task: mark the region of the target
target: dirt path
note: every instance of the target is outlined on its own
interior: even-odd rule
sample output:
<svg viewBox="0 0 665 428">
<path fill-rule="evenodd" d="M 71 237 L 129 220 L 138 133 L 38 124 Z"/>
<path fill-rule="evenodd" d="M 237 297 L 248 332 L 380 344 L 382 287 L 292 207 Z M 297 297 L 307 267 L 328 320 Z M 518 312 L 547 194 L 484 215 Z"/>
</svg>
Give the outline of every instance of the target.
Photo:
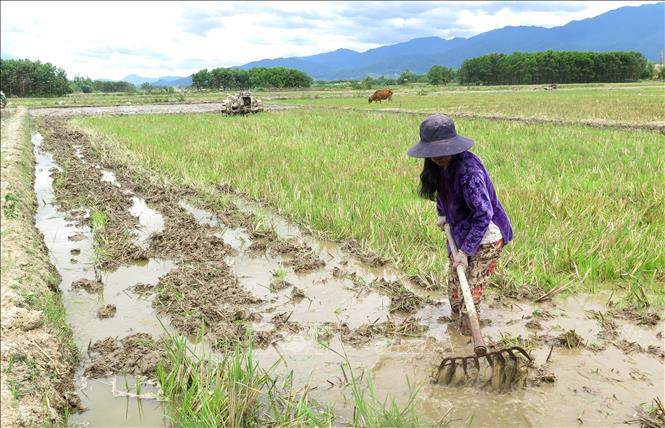
<svg viewBox="0 0 665 428">
<path fill-rule="evenodd" d="M 452 389 L 428 382 L 431 370 L 444 356 L 467 354 L 471 350 L 466 338 L 460 337 L 450 325 L 448 301 L 422 289 L 372 255 L 362 253 L 356 245 L 319 241 L 258 203 L 248 201 L 223 186 L 199 189 L 177 186 L 133 163 L 124 149 L 96 139 L 60 120 L 42 120 L 43 147 L 63 169 L 51 172 L 57 183 L 54 194 L 64 216 L 83 207 L 107 214 L 107 228 L 95 235 L 90 216 L 71 216 L 69 234 L 84 237 L 63 247 L 58 263 L 74 274 L 63 275 L 63 292 L 80 303 L 70 305 L 79 341 L 92 341 L 91 360 L 86 362 L 88 376 L 104 375 L 118 371 L 149 376 L 159 356 L 144 351 L 135 357 L 124 338 L 140 332 L 140 342 L 148 351 L 159 334 L 153 310 L 175 329 L 192 337 L 205 325 L 205 342 L 218 351 L 253 335 L 256 359 L 266 368 L 278 360 L 277 373 L 285 374 L 292 370 L 296 384 L 314 386 L 311 396 L 334 408 L 342 423 L 353 415 L 348 378 L 340 369 L 343 352 L 357 375 L 364 369 L 371 373 L 380 398 L 389 393 L 404 403 L 409 392 L 406 376 L 422 386 L 416 403 L 420 414 L 437 421 L 446 415 L 464 419 L 473 414 L 476 426 L 553 425 L 614 425 L 629 418 L 638 404 L 648 402 L 663 391 L 663 322 L 657 314 L 641 314 L 606 306 L 609 297 L 581 295 L 538 304 L 499 297 L 489 298 L 481 310 L 490 323 L 483 329 L 489 343 L 520 344 L 529 347 L 536 361 L 527 386 L 504 395 L 472 388 Z M 72 285 L 82 275 L 87 275 L 86 289 L 99 280 L 103 303 L 118 309 L 110 319 L 98 319 L 99 299 Z M 93 252 L 97 241 L 106 245 L 96 266 L 80 271 L 84 260 L 70 257 L 75 244 L 81 253 Z M 103 393 L 94 404 L 99 412 L 111 411 Z"/>
<path fill-rule="evenodd" d="M 114 106 L 63 107 L 55 108 L 47 108 L 31 109 L 29 114 L 33 117 L 65 117 L 99 115 L 120 115 L 143 114 L 167 114 L 190 113 L 202 113 L 221 112 L 223 108 L 223 103 L 194 103 L 190 104 L 170 104 L 162 105 L 158 104 L 136 105 Z M 268 110 L 283 110 L 295 107 L 288 106 L 273 105 L 264 107 Z"/>
<path fill-rule="evenodd" d="M 30 142 L 26 139 L 28 123 L 27 109 L 2 110 L 2 191 L 2 213 L 1 324 L 1 426 L 39 426 L 43 424 L 60 422 L 63 410 L 78 407 L 79 399 L 73 393 L 73 372 L 78 352 L 71 341 L 71 331 L 64 321 L 64 311 L 57 288 L 57 276 L 51 264 L 41 235 L 36 229 L 33 217 L 38 205 L 32 189 L 34 160 Z"/>
</svg>

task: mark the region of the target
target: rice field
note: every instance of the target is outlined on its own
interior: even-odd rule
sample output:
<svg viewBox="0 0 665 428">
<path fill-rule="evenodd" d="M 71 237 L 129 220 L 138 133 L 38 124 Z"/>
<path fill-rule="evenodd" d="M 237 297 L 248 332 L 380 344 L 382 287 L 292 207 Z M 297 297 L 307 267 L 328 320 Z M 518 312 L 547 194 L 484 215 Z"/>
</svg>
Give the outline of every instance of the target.
<svg viewBox="0 0 665 428">
<path fill-rule="evenodd" d="M 473 115 L 600 122 L 649 124 L 656 123 L 665 124 L 665 83 L 647 81 L 621 84 L 576 84 L 560 85 L 557 91 L 543 91 L 541 85 L 499 86 L 435 86 L 420 84 L 396 86 L 393 101 L 369 104 L 367 98 L 375 89 L 356 90 L 332 85 L 318 86 L 303 90 L 257 90 L 252 93 L 268 104 L 302 105 L 325 107 L 347 107 L 377 110 L 388 108 L 398 108 L 415 111 Z M 175 93 L 142 93 L 70 94 L 62 97 L 48 98 L 10 98 L 10 105 L 22 105 L 30 108 L 79 106 L 106 106 L 152 104 L 179 104 L 221 102 L 231 91 L 204 91 L 189 90 Z"/>
<path fill-rule="evenodd" d="M 665 87 L 661 82 L 645 86 L 613 86 L 609 85 L 592 87 L 571 85 L 554 91 L 544 91 L 539 86 L 508 90 L 488 90 L 484 91 L 464 90 L 437 91 L 432 88 L 423 88 L 415 93 L 400 93 L 398 89 L 392 100 L 369 104 L 367 98 L 371 91 L 357 92 L 345 97 L 308 96 L 300 98 L 277 99 L 270 102 L 281 104 L 334 107 L 360 108 L 377 110 L 391 108 L 437 113 L 471 115 L 492 115 L 533 119 L 551 119 L 599 122 L 637 123 L 642 124 L 658 122 L 665 123 Z"/>
<path fill-rule="evenodd" d="M 436 226 L 437 215 L 434 203 L 417 198 L 416 192 L 421 163 L 406 156 L 406 149 L 418 139 L 418 126 L 423 117 L 405 114 L 326 110 L 290 110 L 243 117 L 230 117 L 214 114 L 93 117 L 75 119 L 80 125 L 105 135 L 117 147 L 132 154 L 127 159 L 173 180 L 210 188 L 224 182 L 275 207 L 280 212 L 326 236 L 339 240 L 357 239 L 398 264 L 406 273 L 433 275 L 445 284 L 444 238 Z M 478 141 L 472 150 L 483 159 L 515 230 L 515 240 L 507 248 L 494 284 L 510 294 L 565 286 L 570 290 L 625 289 L 632 305 L 663 304 L 665 213 L 665 140 L 662 134 L 566 125 L 538 124 L 457 118 L 457 131 Z"/>
</svg>

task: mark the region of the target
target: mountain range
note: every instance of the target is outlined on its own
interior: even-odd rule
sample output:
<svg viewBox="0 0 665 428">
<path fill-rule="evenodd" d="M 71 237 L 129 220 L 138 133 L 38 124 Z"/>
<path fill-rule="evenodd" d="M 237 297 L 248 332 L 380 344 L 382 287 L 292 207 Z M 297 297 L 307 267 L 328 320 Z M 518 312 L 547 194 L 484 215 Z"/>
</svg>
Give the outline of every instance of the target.
<svg viewBox="0 0 665 428">
<path fill-rule="evenodd" d="M 665 2 L 655 4 L 622 7 L 591 18 L 572 22 L 559 27 L 547 28 L 531 26 L 510 26 L 490 31 L 468 38 L 443 39 L 438 37 L 418 38 L 361 52 L 345 49 L 308 56 L 270 59 L 264 59 L 239 66 L 245 70 L 255 67 L 287 67 L 300 70 L 319 80 L 357 79 L 367 76 L 397 76 L 406 69 L 419 73 L 426 73 L 433 64 L 457 68 L 467 59 L 491 53 L 533 52 L 548 50 L 594 51 L 598 52 L 621 50 L 640 52 L 651 60 L 659 60 L 665 41 Z M 145 80 L 139 76 L 132 75 L 122 79 L 139 85 L 145 81 L 157 86 L 186 86 L 191 83 L 191 77 L 167 77 Z"/>
</svg>

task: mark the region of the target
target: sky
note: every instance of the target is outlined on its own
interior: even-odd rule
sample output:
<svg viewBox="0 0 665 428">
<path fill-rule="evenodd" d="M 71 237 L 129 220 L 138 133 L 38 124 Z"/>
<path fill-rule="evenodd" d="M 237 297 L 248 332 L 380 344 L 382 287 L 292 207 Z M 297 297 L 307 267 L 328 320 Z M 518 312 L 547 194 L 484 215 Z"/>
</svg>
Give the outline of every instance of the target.
<svg viewBox="0 0 665 428">
<path fill-rule="evenodd" d="M 528 25 L 547 27 L 561 26 L 573 20 L 589 18 L 623 6 L 656 3 L 652 1 L 544 2 L 313 2 L 44 2 L 0 1 L 0 54 L 3 59 L 24 58 L 49 62 L 65 70 L 69 78 L 79 75 L 94 78 L 120 79 L 130 74 L 137 74 L 148 77 L 187 76 L 203 68 L 230 67 L 261 59 L 310 55 L 345 48 L 361 52 L 376 47 L 407 41 L 413 38 L 435 36 L 444 38 L 467 37 L 505 26 Z"/>
</svg>

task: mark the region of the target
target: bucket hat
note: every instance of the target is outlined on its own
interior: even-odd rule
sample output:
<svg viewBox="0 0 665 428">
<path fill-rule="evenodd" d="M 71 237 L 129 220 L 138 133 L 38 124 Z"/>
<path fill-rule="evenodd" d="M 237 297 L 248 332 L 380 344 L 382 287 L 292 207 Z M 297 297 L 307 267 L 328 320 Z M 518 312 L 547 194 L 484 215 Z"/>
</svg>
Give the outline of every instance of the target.
<svg viewBox="0 0 665 428">
<path fill-rule="evenodd" d="M 407 154 L 412 157 L 421 158 L 427 158 L 454 155 L 465 151 L 472 147 L 475 143 L 470 139 L 457 134 L 453 120 L 449 117 L 445 115 L 431 115 L 424 120 L 420 126 L 420 141 L 414 145 L 408 150 Z"/>
</svg>

